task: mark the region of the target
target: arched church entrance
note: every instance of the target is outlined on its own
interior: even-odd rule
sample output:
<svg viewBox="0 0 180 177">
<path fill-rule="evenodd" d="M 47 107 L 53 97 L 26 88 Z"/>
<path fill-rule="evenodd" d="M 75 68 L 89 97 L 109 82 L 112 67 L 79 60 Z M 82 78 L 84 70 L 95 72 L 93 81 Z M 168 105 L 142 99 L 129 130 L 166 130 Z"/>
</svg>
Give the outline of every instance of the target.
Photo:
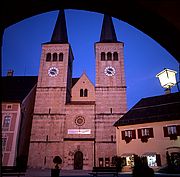
<svg viewBox="0 0 180 177">
<path fill-rule="evenodd" d="M 81 151 L 77 151 L 74 155 L 74 169 L 77 170 L 82 170 L 83 168 L 83 153 Z"/>
</svg>

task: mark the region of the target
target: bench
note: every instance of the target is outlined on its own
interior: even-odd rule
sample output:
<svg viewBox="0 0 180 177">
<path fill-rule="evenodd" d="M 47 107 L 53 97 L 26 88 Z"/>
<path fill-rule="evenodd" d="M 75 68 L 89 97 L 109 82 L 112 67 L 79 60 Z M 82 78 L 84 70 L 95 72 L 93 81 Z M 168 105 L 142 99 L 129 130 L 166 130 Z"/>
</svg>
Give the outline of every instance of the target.
<svg viewBox="0 0 180 177">
<path fill-rule="evenodd" d="M 117 167 L 93 167 L 93 168 L 92 172 L 88 173 L 94 177 L 97 177 L 99 175 L 103 176 L 104 175 L 112 175 L 114 177 L 118 177 L 118 172 L 116 168 Z"/>
<path fill-rule="evenodd" d="M 2 166 L 1 170 L 2 168 L 2 176 L 15 176 L 20 177 L 21 176 L 25 176 L 25 172 L 23 172 L 20 170 L 15 166 Z"/>
</svg>

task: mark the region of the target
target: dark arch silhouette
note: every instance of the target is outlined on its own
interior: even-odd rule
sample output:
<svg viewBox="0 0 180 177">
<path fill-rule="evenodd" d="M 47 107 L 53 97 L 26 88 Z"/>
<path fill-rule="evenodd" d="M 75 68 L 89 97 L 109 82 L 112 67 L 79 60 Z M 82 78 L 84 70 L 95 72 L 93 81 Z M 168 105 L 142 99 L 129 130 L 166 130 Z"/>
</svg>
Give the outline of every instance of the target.
<svg viewBox="0 0 180 177">
<path fill-rule="evenodd" d="M 180 34 L 180 10 L 180 0 L 168 0 L 164 1 L 160 0 L 153 1 L 141 0 L 128 0 L 119 2 L 115 0 L 100 0 L 96 1 L 92 0 L 87 0 L 83 1 L 79 0 L 45 0 L 25 0 L 21 1 L 17 0 L 9 1 L 11 0 L 2 0 L 5 1 L 1 3 L 1 40 L 2 38 L 4 29 L 9 26 L 29 17 L 39 14 L 55 10 L 62 9 L 75 9 L 92 11 L 102 13 L 106 13 L 116 18 L 124 21 L 135 27 L 145 33 L 159 43 L 163 47 L 173 56 L 180 62 L 180 52 L 179 48 Z"/>
</svg>

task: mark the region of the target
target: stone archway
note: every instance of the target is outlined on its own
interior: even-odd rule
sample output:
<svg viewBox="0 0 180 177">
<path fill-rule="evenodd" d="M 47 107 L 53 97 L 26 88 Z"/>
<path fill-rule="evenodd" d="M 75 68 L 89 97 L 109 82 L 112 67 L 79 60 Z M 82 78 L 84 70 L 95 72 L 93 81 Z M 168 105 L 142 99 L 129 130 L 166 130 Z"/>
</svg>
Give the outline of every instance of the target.
<svg viewBox="0 0 180 177">
<path fill-rule="evenodd" d="M 75 152 L 74 157 L 74 170 L 82 170 L 83 168 L 83 153 L 82 152 L 78 150 L 78 151 Z"/>
</svg>

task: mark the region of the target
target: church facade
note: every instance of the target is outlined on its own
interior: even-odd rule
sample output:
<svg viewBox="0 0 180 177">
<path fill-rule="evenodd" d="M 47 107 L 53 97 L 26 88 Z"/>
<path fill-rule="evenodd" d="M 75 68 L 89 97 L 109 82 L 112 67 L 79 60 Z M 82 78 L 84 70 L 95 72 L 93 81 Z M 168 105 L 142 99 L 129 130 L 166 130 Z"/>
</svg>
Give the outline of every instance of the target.
<svg viewBox="0 0 180 177">
<path fill-rule="evenodd" d="M 62 169 L 77 169 L 90 170 L 94 166 L 111 166 L 112 162 L 112 157 L 116 155 L 116 134 L 113 125 L 121 116 L 125 114 L 127 110 L 126 103 L 126 88 L 124 70 L 124 56 L 123 51 L 124 43 L 117 40 L 111 16 L 105 15 L 104 16 L 101 32 L 100 41 L 95 43 L 96 78 L 95 85 L 90 81 L 86 73 L 82 73 L 81 78 L 72 78 L 72 68 L 74 59 L 72 50 L 68 40 L 66 25 L 65 15 L 62 9 L 58 16 L 51 40 L 50 42 L 42 44 L 42 51 L 37 86 L 30 141 L 28 164 L 29 167 L 34 167 L 50 168 L 54 167 L 53 160 L 54 156 L 59 156 L 63 159 Z"/>
</svg>

